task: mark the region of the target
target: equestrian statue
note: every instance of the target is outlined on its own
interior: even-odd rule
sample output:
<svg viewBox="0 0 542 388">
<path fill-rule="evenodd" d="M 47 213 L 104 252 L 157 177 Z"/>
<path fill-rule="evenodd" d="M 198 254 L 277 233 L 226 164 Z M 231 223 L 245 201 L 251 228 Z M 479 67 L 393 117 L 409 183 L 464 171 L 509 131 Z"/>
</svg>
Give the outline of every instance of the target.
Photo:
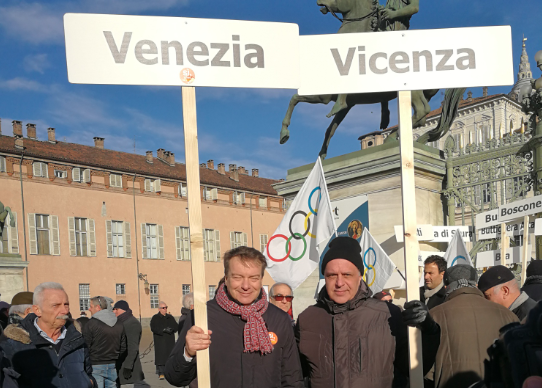
<svg viewBox="0 0 542 388">
<path fill-rule="evenodd" d="M 15 227 L 15 219 L 11 211 L 10 207 L 4 207 L 4 203 L 0 202 L 0 242 L 2 239 L 7 216 L 9 215 L 10 216 L 9 220 L 10 220 L 9 226 L 14 227 Z"/>
</svg>

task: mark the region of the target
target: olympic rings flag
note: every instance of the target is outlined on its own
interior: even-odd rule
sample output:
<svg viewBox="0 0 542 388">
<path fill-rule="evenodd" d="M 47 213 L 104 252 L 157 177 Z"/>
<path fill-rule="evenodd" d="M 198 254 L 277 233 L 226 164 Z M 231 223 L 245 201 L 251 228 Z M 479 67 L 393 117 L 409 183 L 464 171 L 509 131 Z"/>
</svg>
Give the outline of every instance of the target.
<svg viewBox="0 0 542 388">
<path fill-rule="evenodd" d="M 265 252 L 267 263 L 267 270 L 275 282 L 283 282 L 295 289 L 318 267 L 320 255 L 317 249 L 318 245 L 329 238 L 336 230 L 323 170 L 320 159 L 318 158 L 311 172 L 289 208 L 280 224 L 269 240 Z"/>
<path fill-rule="evenodd" d="M 468 251 L 463 240 L 461 237 L 460 231 L 458 228 L 453 236 L 449 244 L 445 254 L 443 258 L 447 261 L 447 268 L 458 264 L 467 264 L 473 267 L 473 264 Z"/>
<path fill-rule="evenodd" d="M 392 275 L 396 267 L 395 265 L 378 243 L 369 232 L 368 228 L 364 228 L 360 242 L 361 250 L 365 271 L 363 279 L 374 294 L 382 291 L 386 283 Z"/>
</svg>

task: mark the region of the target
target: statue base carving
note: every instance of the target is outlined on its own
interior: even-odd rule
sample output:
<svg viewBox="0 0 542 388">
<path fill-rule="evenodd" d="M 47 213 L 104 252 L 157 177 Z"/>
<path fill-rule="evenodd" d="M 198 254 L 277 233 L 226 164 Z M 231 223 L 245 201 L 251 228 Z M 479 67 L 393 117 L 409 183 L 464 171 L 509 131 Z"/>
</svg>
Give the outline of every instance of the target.
<svg viewBox="0 0 542 388">
<path fill-rule="evenodd" d="M 14 295 L 25 290 L 25 283 L 23 271 L 28 266 L 28 262 L 23 261 L 21 255 L 15 254 L 0 253 L 0 300 L 10 303 Z"/>
</svg>

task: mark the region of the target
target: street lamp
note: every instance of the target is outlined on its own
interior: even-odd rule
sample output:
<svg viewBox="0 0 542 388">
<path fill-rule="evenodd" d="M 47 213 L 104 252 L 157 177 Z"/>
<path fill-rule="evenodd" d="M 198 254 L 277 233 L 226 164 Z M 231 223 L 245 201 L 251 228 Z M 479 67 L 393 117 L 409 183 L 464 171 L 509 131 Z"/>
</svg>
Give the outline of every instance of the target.
<svg viewBox="0 0 542 388">
<path fill-rule="evenodd" d="M 145 274 L 139 273 L 138 276 L 139 280 L 144 280 L 144 289 L 146 294 L 148 295 L 150 291 L 149 287 L 149 283 L 147 279 L 147 274 Z"/>
</svg>

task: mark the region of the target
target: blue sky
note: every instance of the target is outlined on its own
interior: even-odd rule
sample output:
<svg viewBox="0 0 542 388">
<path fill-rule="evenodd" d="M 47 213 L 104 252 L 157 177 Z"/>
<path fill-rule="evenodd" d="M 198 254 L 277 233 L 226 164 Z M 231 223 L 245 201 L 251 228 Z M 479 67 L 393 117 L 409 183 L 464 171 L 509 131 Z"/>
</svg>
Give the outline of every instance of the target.
<svg viewBox="0 0 542 388">
<path fill-rule="evenodd" d="M 146 151 L 161 148 L 175 152 L 178 161 L 184 161 L 181 94 L 180 88 L 172 87 L 81 85 L 69 84 L 67 80 L 62 17 L 66 12 L 78 12 L 274 21 L 298 23 L 302 35 L 335 33 L 341 24 L 330 15 L 320 14 L 316 1 L 206 0 L 54 0 L 35 2 L 0 0 L 0 115 L 3 133 L 11 136 L 11 120 L 37 124 L 39 138 L 45 140 L 47 127 L 55 127 L 58 140 L 92 145 L 94 136 L 105 137 L 105 148 L 142 154 Z M 314 161 L 321 147 L 325 130 L 330 120 L 325 117 L 332 105 L 298 105 L 292 119 L 290 141 L 282 146 L 278 142 L 281 123 L 293 90 L 197 88 L 197 102 L 200 160 L 214 159 L 215 163 L 235 164 L 260 169 L 260 176 L 284 179 L 287 169 Z M 542 5 L 540 0 L 495 1 L 435 0 L 421 0 L 420 12 L 411 19 L 411 29 L 424 29 L 500 25 L 512 25 L 514 60 L 514 71 L 517 72 L 523 33 L 528 38 L 527 45 L 534 78 L 541 76 L 533 60 L 534 54 L 542 48 L 542 29 L 539 23 Z M 356 106 L 344 121 L 331 142 L 328 157 L 359 150 L 358 136 L 378 129 L 380 113 L 379 105 Z M 490 94 L 509 92 L 510 86 L 489 88 Z M 396 104 L 391 103 L 392 123 L 396 122 Z M 431 103 L 434 108 L 440 106 L 440 93 Z M 481 96 L 481 89 L 473 89 L 474 96 Z"/>
</svg>

